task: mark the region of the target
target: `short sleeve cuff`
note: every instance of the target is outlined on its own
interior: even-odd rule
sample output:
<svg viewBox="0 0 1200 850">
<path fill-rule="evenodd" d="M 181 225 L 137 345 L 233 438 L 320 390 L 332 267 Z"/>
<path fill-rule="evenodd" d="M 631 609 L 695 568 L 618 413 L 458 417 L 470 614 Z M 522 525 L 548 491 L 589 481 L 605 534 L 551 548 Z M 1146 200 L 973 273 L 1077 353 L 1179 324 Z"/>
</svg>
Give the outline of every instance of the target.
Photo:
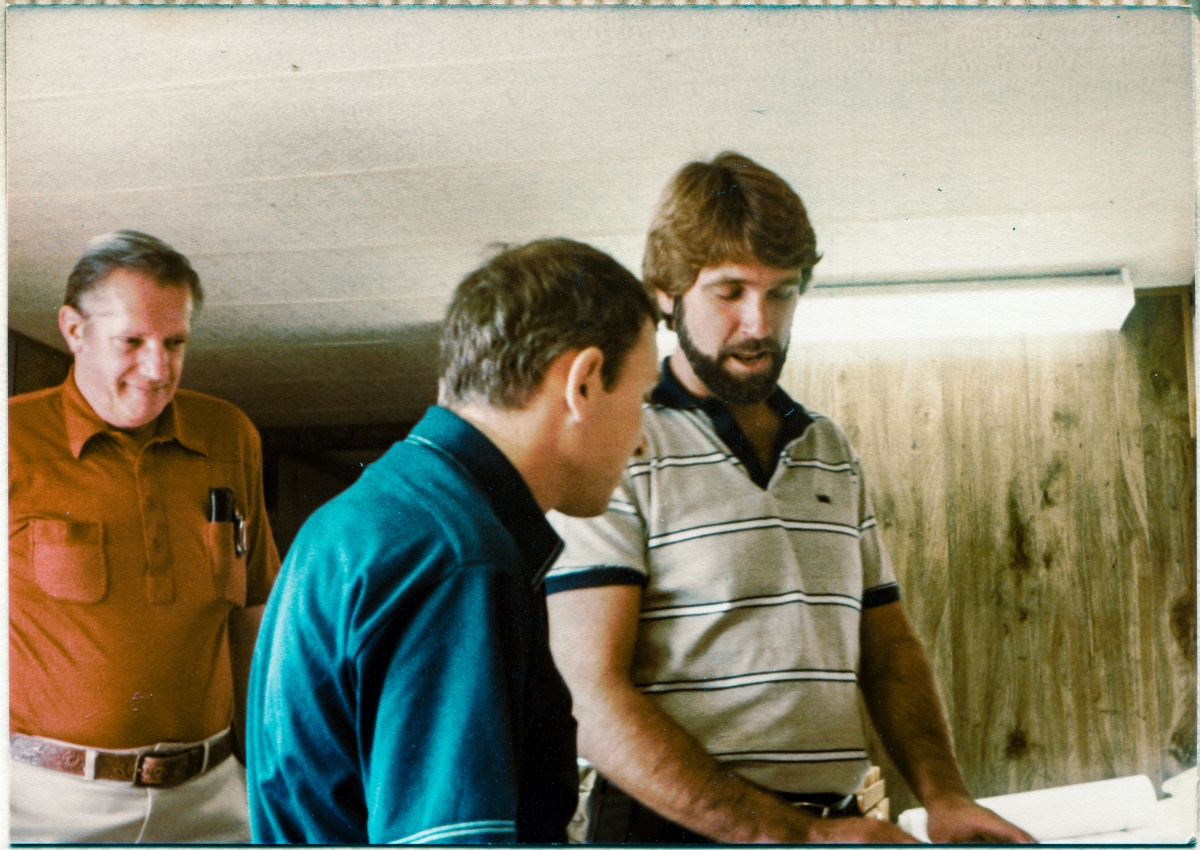
<svg viewBox="0 0 1200 850">
<path fill-rule="evenodd" d="M 598 566 L 548 575 L 544 581 L 547 594 L 593 587 L 623 585 L 634 585 L 644 587 L 648 580 L 646 575 L 632 568 L 617 566 Z"/>
<path fill-rule="evenodd" d="M 899 586 L 895 581 L 886 584 L 875 586 L 865 591 L 863 595 L 862 606 L 864 610 L 899 601 L 901 597 Z"/>
</svg>

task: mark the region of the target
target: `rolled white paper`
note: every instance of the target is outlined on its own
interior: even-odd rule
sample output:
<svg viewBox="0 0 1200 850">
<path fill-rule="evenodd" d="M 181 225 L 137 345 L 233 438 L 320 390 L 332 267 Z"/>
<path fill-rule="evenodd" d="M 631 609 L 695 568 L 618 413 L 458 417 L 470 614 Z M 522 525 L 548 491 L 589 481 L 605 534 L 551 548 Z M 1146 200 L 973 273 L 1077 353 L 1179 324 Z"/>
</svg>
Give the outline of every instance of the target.
<svg viewBox="0 0 1200 850">
<path fill-rule="evenodd" d="M 1184 797 L 1190 800 L 1195 800 L 1197 792 L 1197 767 L 1192 767 L 1187 770 L 1164 781 L 1162 785 L 1162 790 L 1164 794 L 1175 797 Z"/>
<path fill-rule="evenodd" d="M 1139 775 L 980 799 L 976 801 L 1020 827 L 1040 841 L 1049 841 L 1138 828 L 1150 825 L 1154 818 L 1157 796 L 1149 777 Z M 918 839 L 928 842 L 926 810 L 913 808 L 899 815 L 898 825 Z"/>
</svg>

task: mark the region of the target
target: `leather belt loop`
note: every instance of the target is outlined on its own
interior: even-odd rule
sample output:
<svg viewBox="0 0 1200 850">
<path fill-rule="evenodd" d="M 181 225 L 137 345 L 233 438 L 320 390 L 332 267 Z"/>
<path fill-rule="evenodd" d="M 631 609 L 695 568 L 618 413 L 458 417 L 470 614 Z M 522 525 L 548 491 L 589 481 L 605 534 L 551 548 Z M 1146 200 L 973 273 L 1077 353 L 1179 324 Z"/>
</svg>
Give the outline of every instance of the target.
<svg viewBox="0 0 1200 850">
<path fill-rule="evenodd" d="M 85 780 L 94 781 L 96 778 L 96 770 L 97 750 L 89 748 L 85 753 L 85 760 L 83 777 Z"/>
<path fill-rule="evenodd" d="M 205 773 L 208 769 L 211 746 L 211 739 L 203 741 L 203 757 L 200 770 L 200 774 Z"/>
</svg>

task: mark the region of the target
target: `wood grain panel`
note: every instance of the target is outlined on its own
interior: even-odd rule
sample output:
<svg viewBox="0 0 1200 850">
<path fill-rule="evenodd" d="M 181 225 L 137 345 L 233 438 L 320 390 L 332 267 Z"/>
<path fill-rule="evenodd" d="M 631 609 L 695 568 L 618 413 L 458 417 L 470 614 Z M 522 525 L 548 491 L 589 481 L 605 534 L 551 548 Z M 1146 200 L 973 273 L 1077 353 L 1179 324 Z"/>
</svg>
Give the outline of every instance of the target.
<svg viewBox="0 0 1200 850">
<path fill-rule="evenodd" d="M 840 421 L 858 449 L 909 614 L 935 668 L 963 772 L 974 795 L 985 796 L 1139 773 L 1156 783 L 1195 762 L 1195 446 L 1188 433 L 1187 375 L 1179 298 L 1140 298 L 1123 332 L 1010 340 L 880 343 L 793 348 L 781 383 L 801 402 Z M 911 794 L 883 761 L 894 813 L 914 805 Z"/>
<path fill-rule="evenodd" d="M 8 333 L 8 397 L 58 385 L 65 379 L 73 359 L 70 354 L 51 347 L 9 328 Z"/>
<path fill-rule="evenodd" d="M 1151 519 L 1182 517 L 1186 522 L 1150 521 L 1149 530 L 1150 569 L 1143 576 L 1143 596 L 1161 601 L 1168 615 L 1164 618 L 1147 609 L 1148 622 L 1144 626 L 1160 655 L 1159 662 L 1172 672 L 1161 680 L 1154 696 L 1162 716 L 1171 720 L 1160 728 L 1160 744 L 1169 754 L 1174 770 L 1195 763 L 1196 743 L 1196 581 L 1195 562 L 1196 542 L 1195 441 L 1191 433 L 1190 368 L 1186 333 L 1192 322 L 1183 310 L 1192 310 L 1192 299 L 1181 300 L 1176 308 L 1169 296 L 1142 299 L 1124 329 L 1134 356 L 1139 382 L 1140 437 L 1145 465 L 1148 513 Z M 1193 682 L 1191 688 L 1170 687 L 1177 682 Z"/>
<path fill-rule="evenodd" d="M 280 557 L 284 558 L 305 520 L 319 507 L 343 491 L 348 486 L 346 481 L 327 472 L 283 454 L 277 460 L 276 505 L 268 517 Z"/>
<path fill-rule="evenodd" d="M 1044 592 L 1034 560 L 1027 510 L 1037 483 L 1029 460 L 1034 453 L 1028 392 L 1029 368 L 1024 341 L 1014 340 L 967 346 L 958 342 L 940 361 L 946 402 L 943 448 L 947 455 L 947 478 L 925 485 L 945 488 L 954 507 L 947 524 L 952 629 L 946 639 L 950 646 L 933 654 L 936 660 L 948 651 L 954 660 L 945 674 L 935 667 L 938 676 L 948 675 L 947 690 L 954 695 L 950 720 L 963 770 L 972 793 L 982 796 L 1009 785 L 1034 786 L 1039 780 L 1029 755 L 1037 708 L 1029 702 L 1042 671 L 1030 634 L 1029 619 Z M 909 595 L 919 595 L 926 576 L 914 575 Z M 984 680 L 1009 683 L 1008 687 L 980 688 Z"/>
<path fill-rule="evenodd" d="M 1145 727 L 1156 723 L 1145 711 L 1146 669 L 1145 642 L 1136 625 L 1140 608 L 1139 579 L 1147 570 L 1147 526 L 1142 455 L 1137 439 L 1138 417 L 1129 355 L 1116 333 L 1080 337 L 1072 347 L 1054 339 L 1030 344 L 1030 396 L 1035 454 L 1031 460 L 1038 480 L 1027 512 L 1033 558 L 1046 592 L 1030 630 L 1046 649 L 1043 662 L 1063 684 L 1062 715 L 1040 717 L 1033 745 L 1041 748 L 1041 785 L 1053 783 L 1056 768 L 1073 782 L 1145 772 L 1145 736 L 1128 734 L 1127 719 L 1136 716 Z"/>
</svg>

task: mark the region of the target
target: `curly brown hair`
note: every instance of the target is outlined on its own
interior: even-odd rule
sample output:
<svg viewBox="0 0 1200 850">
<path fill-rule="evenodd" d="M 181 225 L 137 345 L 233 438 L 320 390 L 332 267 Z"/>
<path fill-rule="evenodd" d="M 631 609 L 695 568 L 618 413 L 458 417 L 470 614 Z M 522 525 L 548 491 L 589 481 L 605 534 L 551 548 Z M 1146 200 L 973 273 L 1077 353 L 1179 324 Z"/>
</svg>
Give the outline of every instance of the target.
<svg viewBox="0 0 1200 850">
<path fill-rule="evenodd" d="M 696 161 L 685 165 L 667 186 L 656 209 L 647 240 L 643 263 L 643 282 L 652 293 L 657 290 L 674 298 L 689 290 L 701 269 L 729 261 L 753 260 L 774 268 L 797 269 L 801 271 L 801 293 L 808 287 L 814 265 L 822 258 L 816 249 L 816 238 L 801 199 L 778 175 L 740 154 L 726 151 L 708 163 Z"/>
</svg>

